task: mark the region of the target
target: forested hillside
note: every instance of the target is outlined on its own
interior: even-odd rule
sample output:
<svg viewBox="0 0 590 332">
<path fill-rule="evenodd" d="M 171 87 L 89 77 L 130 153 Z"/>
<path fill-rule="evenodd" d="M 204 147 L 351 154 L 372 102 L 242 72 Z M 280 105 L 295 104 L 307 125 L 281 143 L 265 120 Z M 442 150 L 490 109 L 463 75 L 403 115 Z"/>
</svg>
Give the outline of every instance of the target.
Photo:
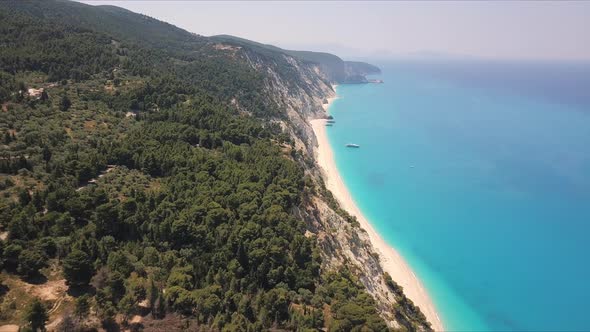
<svg viewBox="0 0 590 332">
<path fill-rule="evenodd" d="M 13 323 L 28 331 L 43 328 L 60 331 L 142 329 L 147 331 L 202 330 L 246 331 L 275 330 L 388 330 L 371 297 L 346 265 L 334 270 L 324 266 L 316 239 L 296 211 L 323 189 L 305 174 L 306 159 L 276 121 L 287 118 L 285 111 L 265 90 L 265 76 L 232 50 L 220 49 L 216 43 L 159 21 L 114 7 L 95 7 L 64 1 L 0 1 L 0 266 L 0 326 Z M 404 330 L 428 327 L 421 313 L 402 310 L 398 310 Z"/>
<path fill-rule="evenodd" d="M 367 83 L 366 75 L 373 74 L 378 74 L 381 72 L 379 68 L 373 65 L 367 63 L 355 61 L 344 61 L 337 56 L 329 53 L 308 51 L 288 50 L 277 47 L 272 45 L 264 44 L 238 37 L 229 35 L 219 35 L 211 37 L 212 39 L 229 43 L 234 43 L 237 45 L 243 45 L 261 50 L 269 50 L 281 54 L 286 54 L 303 60 L 303 61 L 319 65 L 331 81 L 338 83 Z"/>
</svg>

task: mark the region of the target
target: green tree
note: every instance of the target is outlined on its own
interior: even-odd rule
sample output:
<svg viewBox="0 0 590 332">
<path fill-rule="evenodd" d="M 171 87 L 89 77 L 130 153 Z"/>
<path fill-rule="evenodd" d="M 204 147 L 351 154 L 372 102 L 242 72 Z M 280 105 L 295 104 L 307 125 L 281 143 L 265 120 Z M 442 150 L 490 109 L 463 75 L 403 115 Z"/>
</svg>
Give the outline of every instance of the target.
<svg viewBox="0 0 590 332">
<path fill-rule="evenodd" d="M 31 304 L 27 308 L 25 311 L 24 318 L 28 325 L 32 331 L 45 331 L 45 325 L 48 319 L 47 311 L 45 307 L 38 298 L 35 298 Z"/>
<path fill-rule="evenodd" d="M 90 296 L 86 294 L 84 294 L 76 299 L 75 304 L 75 310 L 74 312 L 76 316 L 80 319 L 81 319 L 85 318 L 88 314 L 90 310 Z"/>
<path fill-rule="evenodd" d="M 12 137 L 9 131 L 4 132 L 3 143 L 7 145 L 11 143 L 12 141 Z"/>
<path fill-rule="evenodd" d="M 3 269 L 4 265 L 4 242 L 2 241 L 0 241 L 0 272 Z M 1 283 L 1 278 L 0 280 L 0 285 Z M 152 281 L 152 285 L 153 287 L 153 283 Z"/>
<path fill-rule="evenodd" d="M 68 111 L 71 106 L 71 101 L 68 97 L 68 96 L 64 94 L 61 98 L 60 101 L 59 106 L 61 111 L 65 112 Z"/>
<path fill-rule="evenodd" d="M 26 206 L 31 200 L 31 196 L 28 190 L 26 189 L 22 189 L 19 193 L 19 204 L 23 205 L 21 206 Z"/>
<path fill-rule="evenodd" d="M 154 317 L 159 319 L 164 317 L 166 314 L 166 304 L 164 298 L 164 296 L 161 290 L 158 290 L 157 295 L 154 300 L 151 304 L 152 310 L 152 314 Z"/>
<path fill-rule="evenodd" d="M 43 90 L 40 97 L 40 100 L 44 102 L 48 100 L 49 98 L 49 97 L 46 91 L 44 90 Z"/>
<path fill-rule="evenodd" d="M 18 255 L 18 266 L 17 271 L 22 275 L 27 277 L 31 277 L 39 274 L 39 270 L 46 266 L 47 257 L 37 249 L 25 249 Z"/>
<path fill-rule="evenodd" d="M 43 159 L 47 165 L 51 159 L 52 155 L 52 152 L 50 148 L 46 145 L 44 145 L 42 155 L 43 153 Z"/>
<path fill-rule="evenodd" d="M 84 252 L 77 249 L 75 249 L 63 260 L 63 269 L 66 280 L 69 285 L 73 287 L 82 287 L 87 285 L 92 277 L 94 270 L 92 263 L 88 255 Z"/>
</svg>

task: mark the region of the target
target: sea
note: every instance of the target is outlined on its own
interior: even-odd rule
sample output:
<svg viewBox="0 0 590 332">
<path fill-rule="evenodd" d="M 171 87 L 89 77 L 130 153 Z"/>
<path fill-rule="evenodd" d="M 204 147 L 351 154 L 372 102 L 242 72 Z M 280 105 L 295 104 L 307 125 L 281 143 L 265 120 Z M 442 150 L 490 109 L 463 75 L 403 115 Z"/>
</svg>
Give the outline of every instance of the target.
<svg viewBox="0 0 590 332">
<path fill-rule="evenodd" d="M 590 62 L 460 60 L 404 60 L 378 62 L 383 74 L 371 78 L 384 80 L 384 84 L 352 84 L 337 86 L 338 97 L 328 110 L 337 123 L 326 129 L 339 172 L 357 204 L 381 236 L 403 256 L 426 287 L 448 331 L 589 331 L 590 325 Z M 347 143 L 359 144 L 361 148 L 346 148 Z"/>
</svg>

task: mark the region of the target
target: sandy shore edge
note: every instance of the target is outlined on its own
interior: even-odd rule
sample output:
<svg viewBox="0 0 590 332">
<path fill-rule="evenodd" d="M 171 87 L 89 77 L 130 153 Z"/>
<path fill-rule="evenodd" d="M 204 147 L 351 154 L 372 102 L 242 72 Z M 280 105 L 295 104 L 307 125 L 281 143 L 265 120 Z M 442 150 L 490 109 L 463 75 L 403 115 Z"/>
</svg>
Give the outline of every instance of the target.
<svg viewBox="0 0 590 332">
<path fill-rule="evenodd" d="M 393 280 L 403 287 L 405 295 L 415 303 L 423 312 L 435 331 L 444 331 L 443 325 L 434 305 L 423 286 L 409 266 L 403 259 L 400 254 L 386 243 L 363 215 L 352 198 L 339 173 L 333 156 L 333 152 L 329 144 L 325 124 L 327 120 L 321 119 L 318 119 L 310 121 L 318 143 L 315 153 L 318 163 L 322 170 L 322 174 L 327 187 L 333 194 L 346 211 L 357 218 L 362 228 L 367 231 L 371 242 L 375 249 L 380 254 L 383 270 L 391 275 Z M 324 104 L 324 108 L 327 110 L 331 104 L 338 97 L 328 98 L 328 104 Z"/>
</svg>

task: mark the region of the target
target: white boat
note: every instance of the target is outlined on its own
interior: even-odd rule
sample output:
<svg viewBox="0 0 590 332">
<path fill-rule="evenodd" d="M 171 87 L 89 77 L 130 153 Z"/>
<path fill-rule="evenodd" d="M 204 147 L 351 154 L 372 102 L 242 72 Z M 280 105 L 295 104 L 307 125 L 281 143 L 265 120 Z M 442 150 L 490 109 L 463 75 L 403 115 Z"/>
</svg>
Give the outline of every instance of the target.
<svg viewBox="0 0 590 332">
<path fill-rule="evenodd" d="M 347 143 L 349 144 L 346 144 L 346 147 L 356 148 L 360 148 L 360 145 L 351 143 Z"/>
</svg>

